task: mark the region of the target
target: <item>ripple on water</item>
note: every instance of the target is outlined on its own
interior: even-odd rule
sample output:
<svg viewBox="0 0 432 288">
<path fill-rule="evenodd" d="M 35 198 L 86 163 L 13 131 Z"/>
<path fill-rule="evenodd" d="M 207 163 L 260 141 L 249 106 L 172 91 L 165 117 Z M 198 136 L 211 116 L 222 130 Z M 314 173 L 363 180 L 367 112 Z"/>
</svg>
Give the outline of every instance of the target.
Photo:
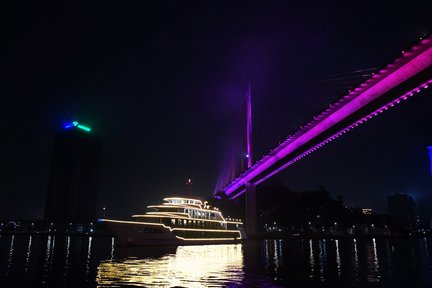
<svg viewBox="0 0 432 288">
<path fill-rule="evenodd" d="M 96 280 L 100 287 L 118 285 L 133 285 L 143 287 L 171 287 L 175 286 L 186 287 L 218 287 L 241 283 L 244 277 L 243 266 L 243 257 L 241 245 L 215 245 L 193 246 L 179 246 L 175 254 L 171 254 L 158 258 L 148 258 L 144 259 L 132 258 L 128 258 L 111 261 L 102 261 L 98 267 Z"/>
</svg>

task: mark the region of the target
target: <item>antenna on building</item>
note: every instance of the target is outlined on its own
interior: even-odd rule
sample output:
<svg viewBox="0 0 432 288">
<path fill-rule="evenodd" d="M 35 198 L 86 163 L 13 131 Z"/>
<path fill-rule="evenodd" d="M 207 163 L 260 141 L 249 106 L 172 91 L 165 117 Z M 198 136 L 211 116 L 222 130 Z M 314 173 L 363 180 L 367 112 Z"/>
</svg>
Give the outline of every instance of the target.
<svg viewBox="0 0 432 288">
<path fill-rule="evenodd" d="M 186 196 L 191 196 L 192 194 L 192 187 L 193 183 L 191 178 L 188 178 L 185 182 L 185 190 Z"/>
</svg>

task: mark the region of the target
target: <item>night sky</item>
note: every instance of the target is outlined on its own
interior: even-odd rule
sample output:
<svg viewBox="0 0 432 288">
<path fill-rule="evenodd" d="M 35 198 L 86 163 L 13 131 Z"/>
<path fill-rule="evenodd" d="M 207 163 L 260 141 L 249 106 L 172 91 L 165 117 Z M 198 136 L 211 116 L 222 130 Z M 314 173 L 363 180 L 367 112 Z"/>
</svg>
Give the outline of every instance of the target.
<svg viewBox="0 0 432 288">
<path fill-rule="evenodd" d="M 17 2 L 9 8 L 4 45 L 6 49 L 6 74 L 2 105 L 3 136 L 1 143 L 2 158 L 0 218 L 42 218 L 45 206 L 54 133 L 62 128 L 64 122 L 74 120 L 93 128 L 93 133 L 102 139 L 103 146 L 98 195 L 99 207 L 106 206 L 110 216 L 126 216 L 177 191 L 183 192 L 185 178 L 193 178 L 193 191 L 203 198 L 212 194 L 225 159 L 233 131 L 240 120 L 244 92 L 249 80 L 252 86 L 253 108 L 253 142 L 255 159 L 259 158 L 332 102 L 342 96 L 374 69 L 382 67 L 399 56 L 402 50 L 410 48 L 424 34 L 432 31 L 432 1 L 380 1 L 344 1 L 340 3 L 294 1 L 134 1 L 103 1 L 81 4 L 75 1 L 46 3 L 33 1 L 30 5 Z M 398 192 L 409 193 L 425 206 L 432 201 L 432 179 L 425 145 L 432 144 L 431 90 L 412 98 L 402 105 L 371 120 L 280 173 L 276 180 L 296 191 L 312 190 L 323 184 L 333 196 L 342 195 L 348 205 L 387 212 L 386 195 Z"/>
</svg>

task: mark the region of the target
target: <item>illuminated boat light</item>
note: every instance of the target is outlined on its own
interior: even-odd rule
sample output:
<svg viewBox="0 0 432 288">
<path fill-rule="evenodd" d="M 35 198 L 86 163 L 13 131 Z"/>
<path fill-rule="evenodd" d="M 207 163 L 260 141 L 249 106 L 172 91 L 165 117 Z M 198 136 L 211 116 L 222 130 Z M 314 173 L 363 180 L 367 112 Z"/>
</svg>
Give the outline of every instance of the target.
<svg viewBox="0 0 432 288">
<path fill-rule="evenodd" d="M 183 220 L 203 221 L 206 222 L 222 223 L 237 224 L 242 224 L 244 223 L 240 220 L 232 220 L 234 219 L 229 220 L 225 219 L 225 221 L 215 220 L 200 218 L 184 217 L 176 217 L 173 215 L 149 215 L 143 214 L 145 215 L 132 215 L 133 218 L 167 218 Z"/>
<path fill-rule="evenodd" d="M 148 208 L 157 210 L 131 216 L 138 220 L 134 221 L 107 219 L 99 219 L 99 221 L 107 223 L 114 233 L 120 239 L 121 243 L 134 245 L 141 245 L 138 243 L 147 243 L 153 241 L 154 245 L 160 244 L 157 240 L 164 239 L 170 245 L 180 244 L 184 241 L 192 241 L 199 244 L 197 241 L 207 243 L 225 241 L 235 242 L 243 239 L 242 230 L 243 223 L 240 219 L 224 218 L 221 212 L 215 207 L 211 209 L 207 202 L 185 198 L 165 198 L 164 200 L 169 202 L 162 205 L 150 205 Z M 137 229 L 133 225 L 144 227 Z M 161 228 L 163 234 L 157 234 Z M 151 227 L 160 228 L 155 230 Z M 153 236 L 158 235 L 156 240 Z M 109 223 L 116 223 L 117 225 Z"/>
<path fill-rule="evenodd" d="M 230 241 L 235 239 L 236 240 L 242 240 L 240 232 L 239 234 L 240 238 L 185 238 L 177 236 L 175 236 L 179 239 L 186 241 Z"/>
<path fill-rule="evenodd" d="M 203 211 L 207 212 L 218 213 L 220 214 L 221 212 L 217 210 L 207 209 L 195 206 L 191 206 L 187 204 L 185 204 L 181 203 L 183 204 L 179 204 L 171 205 L 173 204 L 167 205 L 151 205 L 146 207 L 149 208 L 183 208 L 194 209 L 198 211 Z"/>
<path fill-rule="evenodd" d="M 242 239 L 241 237 L 241 233 L 237 230 L 227 230 L 205 229 L 183 228 L 172 228 L 163 224 L 159 223 L 142 222 L 128 221 L 123 220 L 103 219 L 99 219 L 99 222 L 108 222 L 125 224 L 136 225 L 146 225 L 162 227 L 170 231 L 170 232 L 175 231 L 189 231 L 202 232 L 206 232 L 235 233 L 233 232 L 238 233 L 239 237 L 240 238 L 235 237 L 229 238 L 186 238 L 175 235 L 176 238 L 184 240 L 189 240 L 193 241 L 198 240 L 208 240 L 210 241 L 216 239 L 221 240 L 225 240 Z"/>
</svg>

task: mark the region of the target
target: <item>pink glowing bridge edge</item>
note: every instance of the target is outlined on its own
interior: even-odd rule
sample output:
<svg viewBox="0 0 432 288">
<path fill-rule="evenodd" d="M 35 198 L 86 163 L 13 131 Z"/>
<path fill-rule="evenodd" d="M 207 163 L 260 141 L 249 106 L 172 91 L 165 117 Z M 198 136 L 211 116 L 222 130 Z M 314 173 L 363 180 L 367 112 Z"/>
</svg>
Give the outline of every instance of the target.
<svg viewBox="0 0 432 288">
<path fill-rule="evenodd" d="M 387 92 L 412 78 L 432 66 L 432 35 L 421 41 L 418 45 L 413 47 L 410 51 L 404 52 L 402 56 L 374 75 L 365 82 L 335 103 L 330 105 L 328 109 L 321 114 L 313 118 L 315 119 L 300 129 L 245 172 L 229 184 L 222 190 L 224 194 L 233 199 L 239 196 L 245 192 L 243 188 L 244 184 L 250 182 L 255 178 L 261 176 L 258 180 L 254 180 L 254 184 L 260 183 L 318 149 L 324 145 L 352 129 L 405 100 L 412 96 L 422 88 L 428 88 L 432 83 L 432 79 L 429 80 L 394 100 L 387 103 L 380 108 L 366 116 L 362 117 L 333 135 L 289 161 L 282 166 L 264 175 L 261 174 L 294 151 L 301 147 L 348 117 L 363 107 L 382 96 Z"/>
</svg>

